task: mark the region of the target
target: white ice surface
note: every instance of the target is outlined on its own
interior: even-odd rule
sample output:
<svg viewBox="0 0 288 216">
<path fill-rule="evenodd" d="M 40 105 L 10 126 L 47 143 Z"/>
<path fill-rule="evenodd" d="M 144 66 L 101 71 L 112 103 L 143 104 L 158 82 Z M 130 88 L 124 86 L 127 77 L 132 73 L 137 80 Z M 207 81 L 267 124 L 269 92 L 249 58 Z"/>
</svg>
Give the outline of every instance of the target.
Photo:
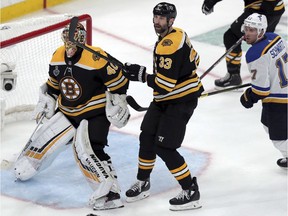
<svg viewBox="0 0 288 216">
<path fill-rule="evenodd" d="M 260 122 L 261 112 L 261 103 L 257 104 L 251 109 L 247 110 L 242 107 L 239 101 L 241 92 L 230 92 L 200 99 L 199 104 L 188 126 L 183 146 L 211 154 L 208 166 L 198 175 L 198 182 L 200 187 L 202 208 L 197 210 L 178 212 L 172 212 L 168 210 L 168 200 L 179 192 L 179 188 L 152 196 L 147 199 L 133 203 L 125 204 L 124 208 L 115 210 L 95 212 L 94 213 L 103 216 L 109 215 L 130 216 L 162 215 L 225 216 L 287 216 L 287 172 L 277 167 L 276 160 L 282 156 L 274 147 L 264 130 Z M 139 63 L 147 66 L 149 72 L 152 68 L 152 51 L 154 42 L 157 38 L 154 32 L 152 21 L 152 8 L 160 1 L 150 0 L 140 1 L 124 0 L 120 1 L 112 0 L 76 0 L 30 15 L 35 16 L 73 12 L 90 14 L 93 18 L 93 45 L 99 46 L 123 62 Z M 175 25 L 184 29 L 192 37 L 229 24 L 240 15 L 243 8 L 243 1 L 223 1 L 217 4 L 213 14 L 206 16 L 201 12 L 202 1 L 190 0 L 176 0 L 172 2 L 177 5 L 178 14 Z M 55 209 L 1 195 L 1 216 L 48 216 L 55 215 L 68 216 L 85 215 L 92 212 L 90 208 L 66 209 Z M 5 159 L 12 160 L 26 142 L 35 127 L 35 123 L 26 121 L 8 124 L 1 132 L 1 161 Z M 192 44 L 199 53 L 201 58 L 199 70 L 199 75 L 217 60 L 225 52 L 224 48 L 203 43 L 192 40 Z M 142 83 L 131 83 L 128 94 L 132 94 L 141 105 L 147 106 L 152 98 L 152 90 Z M 225 62 L 223 60 L 212 72 L 203 79 L 203 83 L 206 90 L 213 90 L 214 79 L 226 74 Z M 128 125 L 120 131 L 129 134 L 138 135 L 140 123 L 144 113 L 132 112 L 132 118 Z M 247 67 L 243 62 L 242 71 L 243 82 L 249 82 Z M 128 179 L 132 183 L 136 179 Z"/>
</svg>

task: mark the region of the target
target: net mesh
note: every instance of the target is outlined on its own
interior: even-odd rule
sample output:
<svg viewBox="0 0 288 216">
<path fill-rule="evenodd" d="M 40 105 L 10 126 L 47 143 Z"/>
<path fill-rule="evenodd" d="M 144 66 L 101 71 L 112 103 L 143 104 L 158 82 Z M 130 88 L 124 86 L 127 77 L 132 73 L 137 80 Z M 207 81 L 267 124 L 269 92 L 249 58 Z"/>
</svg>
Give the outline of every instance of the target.
<svg viewBox="0 0 288 216">
<path fill-rule="evenodd" d="M 73 15 L 66 15 L 57 15 L 32 18 L 10 23 L 1 24 L 0 27 L 1 43 L 16 37 L 32 32 L 32 38 L 21 42 L 21 39 L 15 44 L 0 49 L 1 55 L 1 64 L 15 64 L 15 69 L 12 71 L 17 74 L 15 89 L 10 91 L 6 91 L 2 89 L 2 79 L 1 82 L 1 94 L 0 98 L 5 101 L 5 105 L 1 105 L 2 112 L 5 108 L 5 112 L 4 123 L 17 120 L 30 119 L 38 99 L 39 86 L 47 81 L 48 75 L 49 63 L 53 53 L 59 46 L 63 45 L 61 38 L 61 31 L 65 25 L 49 30 L 47 33 L 37 32 L 40 29 L 45 29 L 45 28 L 70 19 Z M 35 31 L 38 33 L 33 34 Z"/>
</svg>

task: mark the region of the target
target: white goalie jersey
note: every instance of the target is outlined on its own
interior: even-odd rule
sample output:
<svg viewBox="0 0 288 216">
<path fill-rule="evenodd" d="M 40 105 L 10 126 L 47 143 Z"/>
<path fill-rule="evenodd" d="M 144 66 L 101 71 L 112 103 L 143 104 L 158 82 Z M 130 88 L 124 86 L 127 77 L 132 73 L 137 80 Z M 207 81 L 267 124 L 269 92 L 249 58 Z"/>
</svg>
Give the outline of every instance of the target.
<svg viewBox="0 0 288 216">
<path fill-rule="evenodd" d="M 252 77 L 252 91 L 257 98 L 262 100 L 263 103 L 283 104 L 284 105 L 288 103 L 287 95 L 288 89 L 288 81 L 287 66 L 288 62 L 287 47 L 287 43 L 278 35 L 274 33 L 266 33 L 264 39 L 255 44 L 247 51 L 246 58 L 247 64 Z"/>
</svg>

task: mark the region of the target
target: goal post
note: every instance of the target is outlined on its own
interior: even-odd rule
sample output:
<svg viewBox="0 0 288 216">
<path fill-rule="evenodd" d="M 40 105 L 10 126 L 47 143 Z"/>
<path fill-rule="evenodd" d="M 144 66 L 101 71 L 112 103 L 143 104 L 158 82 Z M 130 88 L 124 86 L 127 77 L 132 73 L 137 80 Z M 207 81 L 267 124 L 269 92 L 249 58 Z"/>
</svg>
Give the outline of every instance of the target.
<svg viewBox="0 0 288 216">
<path fill-rule="evenodd" d="M 31 114 L 38 100 L 38 94 L 40 85 L 47 81 L 48 77 L 49 64 L 53 53 L 59 46 L 63 45 L 61 38 L 61 32 L 65 26 L 70 23 L 72 16 L 78 16 L 81 23 L 86 27 L 87 33 L 87 44 L 92 45 L 92 19 L 90 15 L 86 14 L 77 15 L 75 14 L 62 14 L 60 15 L 51 15 L 26 19 L 8 23 L 4 23 L 0 25 L 1 40 L 0 44 L 1 60 L 0 98 L 1 104 L 1 120 L 2 124 L 18 120 L 24 120 L 31 119 Z M 3 84 L 7 84 L 11 85 L 5 89 Z"/>
</svg>

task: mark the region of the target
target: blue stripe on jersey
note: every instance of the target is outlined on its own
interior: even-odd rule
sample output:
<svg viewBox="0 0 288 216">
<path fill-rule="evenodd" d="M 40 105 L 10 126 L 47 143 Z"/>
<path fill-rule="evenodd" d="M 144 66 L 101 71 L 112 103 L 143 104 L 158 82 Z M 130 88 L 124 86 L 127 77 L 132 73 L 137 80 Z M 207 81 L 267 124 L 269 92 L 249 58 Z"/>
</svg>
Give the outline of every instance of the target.
<svg viewBox="0 0 288 216">
<path fill-rule="evenodd" d="M 247 52 L 246 55 L 246 62 L 248 63 L 252 62 L 261 57 L 261 55 L 264 49 L 269 45 L 271 41 L 275 39 L 278 35 L 274 33 L 272 33 L 268 32 L 270 33 L 265 33 L 264 39 L 261 40 L 255 44 L 254 43 Z M 257 43 L 257 46 L 253 46 L 256 45 Z"/>
<path fill-rule="evenodd" d="M 254 85 L 252 85 L 252 89 L 253 88 L 260 91 L 269 91 L 270 89 L 270 87 L 267 87 L 265 88 Z"/>
<path fill-rule="evenodd" d="M 283 94 L 280 93 L 276 94 L 269 94 L 269 97 L 273 97 L 284 98 L 288 98 L 288 94 Z"/>
</svg>

